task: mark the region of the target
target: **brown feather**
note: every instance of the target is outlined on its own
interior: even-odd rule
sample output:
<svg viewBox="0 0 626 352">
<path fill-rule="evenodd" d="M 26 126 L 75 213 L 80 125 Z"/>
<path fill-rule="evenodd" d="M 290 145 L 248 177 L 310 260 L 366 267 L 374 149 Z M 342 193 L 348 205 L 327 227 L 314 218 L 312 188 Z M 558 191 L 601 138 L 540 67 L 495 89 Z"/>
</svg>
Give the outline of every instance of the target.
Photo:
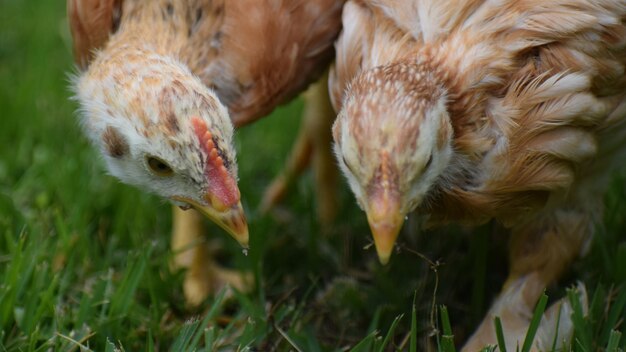
<svg viewBox="0 0 626 352">
<path fill-rule="evenodd" d="M 118 24 L 121 15 L 120 10 L 121 0 L 67 0 L 67 12 L 70 29 L 73 39 L 73 51 L 75 60 L 81 68 L 85 68 L 92 59 L 94 51 L 102 47 L 106 42 L 110 35 Z"/>
<path fill-rule="evenodd" d="M 220 99 L 229 109 L 235 125 L 243 125 L 268 114 L 278 105 L 288 101 L 321 76 L 332 59 L 334 52 L 332 45 L 340 29 L 340 17 L 343 0 L 264 0 L 215 1 L 203 0 L 168 1 L 108 0 L 68 0 L 68 13 L 74 41 L 74 49 L 77 62 L 84 68 L 93 58 L 92 52 L 104 47 L 119 21 L 120 33 L 115 42 L 122 46 L 134 41 L 153 45 L 159 53 L 171 55 L 187 65 L 209 87 L 214 89 Z"/>
</svg>

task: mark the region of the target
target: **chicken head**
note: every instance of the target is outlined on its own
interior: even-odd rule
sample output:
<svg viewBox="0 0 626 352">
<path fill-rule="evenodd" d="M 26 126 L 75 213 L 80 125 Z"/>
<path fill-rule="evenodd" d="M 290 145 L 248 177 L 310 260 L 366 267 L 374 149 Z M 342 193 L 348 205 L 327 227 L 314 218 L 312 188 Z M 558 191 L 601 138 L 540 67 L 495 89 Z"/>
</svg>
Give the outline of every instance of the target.
<svg viewBox="0 0 626 352">
<path fill-rule="evenodd" d="M 366 212 L 379 259 L 383 264 L 387 263 L 407 213 L 413 210 L 427 199 L 429 192 L 449 163 L 452 155 L 452 128 L 446 108 L 446 95 L 434 72 L 423 69 L 420 63 L 400 62 L 367 70 L 356 76 L 346 91 L 344 103 L 333 128 L 336 155 L 340 165 L 361 208 Z"/>
<path fill-rule="evenodd" d="M 227 111 L 214 94 L 182 64 L 173 59 L 138 47 L 135 51 L 127 48 L 113 49 L 98 57 L 88 70 L 75 79 L 74 87 L 82 116 L 82 124 L 92 143 L 100 149 L 109 172 L 124 182 L 161 196 L 184 208 L 195 208 L 228 232 L 243 246 L 248 246 L 248 229 L 237 184 L 237 168 L 233 144 L 233 128 Z"/>
</svg>

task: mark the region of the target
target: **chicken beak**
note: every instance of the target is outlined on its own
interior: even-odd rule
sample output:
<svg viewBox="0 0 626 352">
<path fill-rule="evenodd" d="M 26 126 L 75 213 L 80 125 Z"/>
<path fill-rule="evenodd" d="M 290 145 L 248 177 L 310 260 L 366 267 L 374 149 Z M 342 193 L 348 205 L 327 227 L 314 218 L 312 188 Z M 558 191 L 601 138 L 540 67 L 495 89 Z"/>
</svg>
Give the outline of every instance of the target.
<svg viewBox="0 0 626 352">
<path fill-rule="evenodd" d="M 366 211 L 368 220 L 373 237 L 378 257 L 381 264 L 385 266 L 388 262 L 394 247 L 394 245 L 404 221 L 404 216 L 400 209 L 400 203 L 397 197 L 370 197 L 368 207 Z"/>
<path fill-rule="evenodd" d="M 207 205 L 203 205 L 193 200 L 187 198 L 174 196 L 173 200 L 190 204 L 195 209 L 204 215 L 227 232 L 244 248 L 248 248 L 249 242 L 249 236 L 248 227 L 244 211 L 240 201 L 229 207 L 223 206 L 225 205 L 213 197 L 206 197 L 208 201 Z"/>
</svg>

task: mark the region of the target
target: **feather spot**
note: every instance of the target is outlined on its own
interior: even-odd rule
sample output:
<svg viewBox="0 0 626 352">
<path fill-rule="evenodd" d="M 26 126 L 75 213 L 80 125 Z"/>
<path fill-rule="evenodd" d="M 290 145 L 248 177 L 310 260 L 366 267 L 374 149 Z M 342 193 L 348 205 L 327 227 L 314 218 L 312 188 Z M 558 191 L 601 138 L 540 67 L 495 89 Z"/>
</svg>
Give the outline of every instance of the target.
<svg viewBox="0 0 626 352">
<path fill-rule="evenodd" d="M 224 9 L 223 5 L 220 5 L 216 7 L 214 11 L 214 15 L 217 17 L 220 17 L 218 16 L 222 15 Z"/>
<path fill-rule="evenodd" d="M 178 121 L 178 120 L 173 112 L 170 112 L 166 117 L 165 122 L 165 126 L 168 131 L 173 134 L 179 133 L 180 131 L 180 127 Z"/>
<path fill-rule="evenodd" d="M 120 158 L 127 154 L 129 150 L 128 144 L 124 138 L 116 128 L 110 126 L 105 129 L 102 138 L 106 151 L 110 156 L 116 158 Z"/>
</svg>

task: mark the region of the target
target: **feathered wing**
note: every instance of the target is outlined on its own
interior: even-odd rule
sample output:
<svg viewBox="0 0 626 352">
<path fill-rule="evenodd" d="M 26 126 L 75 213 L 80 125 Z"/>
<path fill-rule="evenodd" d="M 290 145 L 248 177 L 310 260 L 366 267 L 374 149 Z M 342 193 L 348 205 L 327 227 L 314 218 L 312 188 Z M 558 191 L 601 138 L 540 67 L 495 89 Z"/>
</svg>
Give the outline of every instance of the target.
<svg viewBox="0 0 626 352">
<path fill-rule="evenodd" d="M 487 219 L 494 216 L 505 222 L 513 222 L 545 204 L 553 197 L 566 198 L 572 195 L 571 188 L 580 178 L 580 170 L 592 166 L 592 158 L 607 151 L 603 144 L 609 125 L 624 128 L 625 114 L 621 105 L 625 98 L 624 68 L 626 63 L 625 36 L 626 1 L 605 0 L 597 1 L 549 1 L 526 0 L 487 3 L 476 10 L 444 43 L 444 66 L 461 68 L 455 86 L 459 93 L 451 107 L 458 149 L 474 159 L 478 165 L 470 182 L 451 187 L 435 213 L 445 218 Z M 464 207 L 450 206 L 459 201 Z"/>
<path fill-rule="evenodd" d="M 93 57 L 93 52 L 104 45 L 120 19 L 121 0 L 67 0 L 67 14 L 71 32 L 73 39 L 73 51 L 76 62 L 82 67 L 86 67 Z"/>
<path fill-rule="evenodd" d="M 457 28 L 482 6 L 489 2 L 484 0 L 444 0 L 440 1 L 426 0 L 399 1 L 395 0 L 364 0 L 371 8 L 376 9 L 381 12 L 403 31 L 410 34 L 413 38 L 422 40 L 426 42 L 431 42 L 446 36 Z"/>
<path fill-rule="evenodd" d="M 220 98 L 229 108 L 235 125 L 245 124 L 269 113 L 278 105 L 287 101 L 294 97 L 320 76 L 328 66 L 334 56 L 333 43 L 341 28 L 341 10 L 344 0 L 273 0 L 269 1 L 247 0 L 225 2 L 225 16 L 216 45 L 219 46 L 217 57 L 197 73 L 209 86 L 213 87 Z"/>
<path fill-rule="evenodd" d="M 344 7 L 342 17 L 343 29 L 335 45 L 336 49 L 336 58 L 331 68 L 329 75 L 329 90 L 331 101 L 336 111 L 340 111 L 344 91 L 351 80 L 361 70 L 364 65 L 364 61 L 369 55 L 371 43 L 375 28 L 373 20 L 373 13 L 359 1 L 352 0 L 347 2 Z"/>
</svg>

